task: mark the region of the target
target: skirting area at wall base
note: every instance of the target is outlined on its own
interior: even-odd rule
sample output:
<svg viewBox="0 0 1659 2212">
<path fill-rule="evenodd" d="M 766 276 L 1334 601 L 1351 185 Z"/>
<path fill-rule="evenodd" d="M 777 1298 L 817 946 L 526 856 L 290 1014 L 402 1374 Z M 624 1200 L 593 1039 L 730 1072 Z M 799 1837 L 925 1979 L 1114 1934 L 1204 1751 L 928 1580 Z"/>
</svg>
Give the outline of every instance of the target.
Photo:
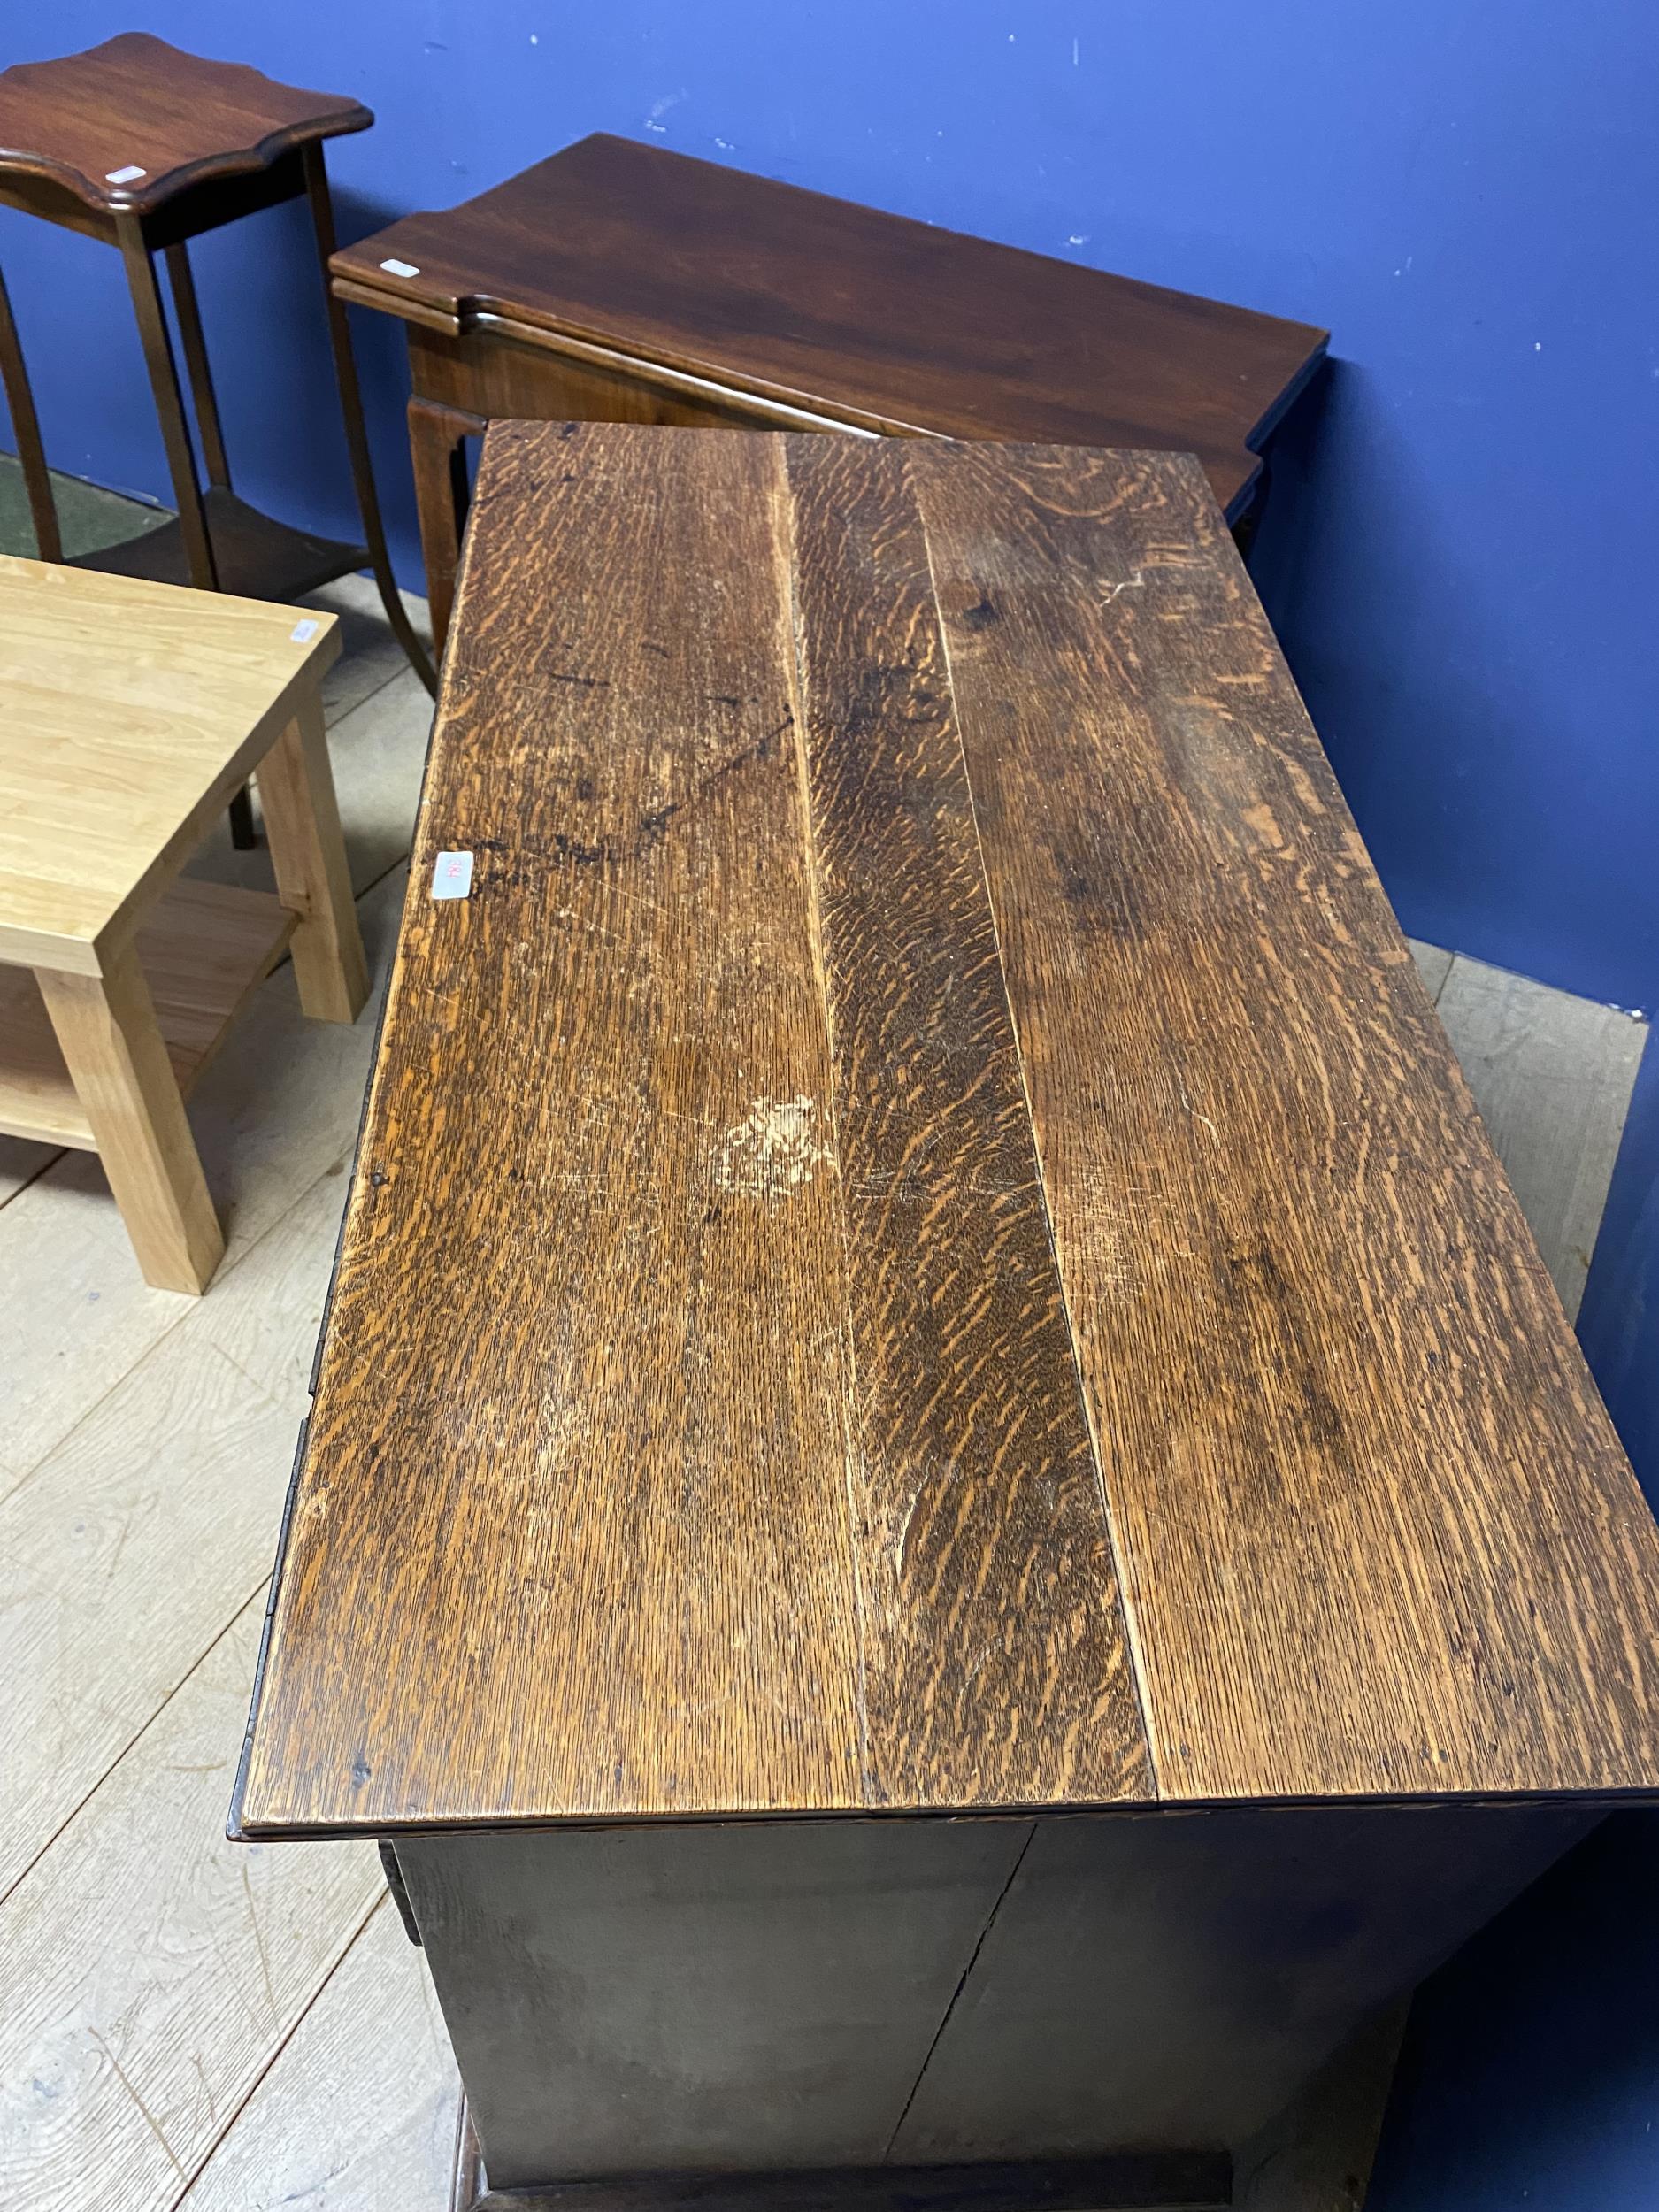
<svg viewBox="0 0 1659 2212">
<path fill-rule="evenodd" d="M 739 2175 L 708 2173 L 642 2175 L 500 2192 L 488 2190 L 463 2097 L 457 2136 L 457 2166 L 451 2212 L 1221 2212 L 1232 2204 L 1232 2159 L 1225 2153 L 1131 2153 L 1084 2159 L 987 2164 L 823 2170 Z"/>
</svg>

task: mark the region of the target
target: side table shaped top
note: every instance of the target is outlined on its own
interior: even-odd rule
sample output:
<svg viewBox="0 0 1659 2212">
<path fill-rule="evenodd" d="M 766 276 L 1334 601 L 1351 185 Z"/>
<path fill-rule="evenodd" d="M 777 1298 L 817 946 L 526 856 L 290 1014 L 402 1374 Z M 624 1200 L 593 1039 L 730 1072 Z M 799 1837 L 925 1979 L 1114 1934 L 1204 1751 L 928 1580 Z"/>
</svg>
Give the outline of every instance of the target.
<svg viewBox="0 0 1659 2212">
<path fill-rule="evenodd" d="M 0 72 L 0 175 L 47 179 L 100 213 L 154 211 L 175 193 L 207 180 L 257 172 L 303 143 L 368 128 L 373 114 L 358 102 L 278 83 L 249 66 L 197 58 L 146 33 L 124 34 L 83 52 Z"/>
<path fill-rule="evenodd" d="M 1180 456 L 578 425 L 495 425 L 488 435 L 398 949 L 240 1795 L 242 1832 L 274 1835 L 654 1817 L 1643 1792 L 1659 1787 L 1659 1538 L 1198 465 Z M 472 855 L 468 895 L 434 895 L 441 855 Z"/>
<path fill-rule="evenodd" d="M 88 974 L 184 858 L 340 649 L 333 616 L 0 556 L 0 959 Z"/>
<path fill-rule="evenodd" d="M 1101 273 L 601 134 L 444 212 L 412 214 L 335 255 L 332 266 L 346 296 L 457 335 L 488 317 L 521 335 L 566 335 L 866 429 L 981 439 L 1140 446 L 1197 452 L 1223 508 L 1234 512 L 1259 468 L 1255 450 L 1320 363 L 1326 334 L 1310 326 Z"/>
</svg>

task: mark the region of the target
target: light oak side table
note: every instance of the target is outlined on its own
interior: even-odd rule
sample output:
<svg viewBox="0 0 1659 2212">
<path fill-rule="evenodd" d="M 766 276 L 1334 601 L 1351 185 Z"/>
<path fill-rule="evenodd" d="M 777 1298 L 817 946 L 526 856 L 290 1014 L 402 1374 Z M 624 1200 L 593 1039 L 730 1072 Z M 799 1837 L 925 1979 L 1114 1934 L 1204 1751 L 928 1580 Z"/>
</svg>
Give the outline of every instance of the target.
<svg viewBox="0 0 1659 2212">
<path fill-rule="evenodd" d="M 0 563 L 0 1132 L 98 1152 L 148 1283 L 199 1294 L 223 1255 L 223 1240 L 182 1102 L 260 981 L 288 949 L 304 1012 L 318 1019 L 352 1022 L 366 997 L 366 974 L 328 761 L 319 684 L 340 649 L 334 617 L 8 557 Z M 277 887 L 275 895 L 180 878 L 180 869 L 215 815 L 256 771 Z"/>
</svg>

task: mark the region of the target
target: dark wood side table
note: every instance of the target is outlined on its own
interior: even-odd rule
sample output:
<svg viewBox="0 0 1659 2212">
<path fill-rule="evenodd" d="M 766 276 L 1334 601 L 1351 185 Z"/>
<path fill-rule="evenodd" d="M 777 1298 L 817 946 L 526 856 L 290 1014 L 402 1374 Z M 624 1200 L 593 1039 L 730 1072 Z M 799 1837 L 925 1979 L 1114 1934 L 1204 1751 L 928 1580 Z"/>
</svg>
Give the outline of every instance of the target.
<svg viewBox="0 0 1659 2212">
<path fill-rule="evenodd" d="M 607 135 L 594 135 L 448 212 L 414 214 L 334 257 L 335 291 L 407 322 L 413 393 L 409 422 L 435 638 L 442 644 L 466 495 L 459 442 L 491 418 L 589 419 L 679 425 L 841 430 L 1195 451 L 1230 521 L 1246 527 L 1267 437 L 1322 360 L 1326 334 L 1310 327 L 1065 264 Z"/>
<path fill-rule="evenodd" d="M 430 1962 L 495 2189 L 588 2181 L 549 2205 L 835 2204 L 1095 2207 L 1226 2201 L 1228 2161 L 1372 2011 L 1408 1988 L 1615 1802 L 1659 1787 L 1659 1539 L 1196 460 L 1082 449 L 507 422 L 487 434 L 395 972 L 285 1533 L 235 1817 L 247 1837 L 381 1839 Z"/>
<path fill-rule="evenodd" d="M 125 265 L 178 507 L 177 521 L 118 545 L 78 557 L 73 565 L 285 603 L 367 564 L 373 568 L 389 622 L 418 672 L 435 690 L 432 664 L 410 624 L 392 574 L 376 495 L 345 311 L 326 280 L 335 235 L 322 142 L 371 127 L 373 113 L 360 104 L 276 83 L 247 66 L 208 61 L 135 32 L 78 54 L 0 73 L 0 203 L 118 247 Z M 188 257 L 188 238 L 302 194 L 307 198 L 324 280 L 330 341 L 365 545 L 342 543 L 287 526 L 253 509 L 234 493 Z M 42 558 L 61 561 L 62 547 L 38 422 L 12 313 L 0 281 L 0 365 Z M 201 483 L 155 266 L 165 257 L 207 480 Z"/>
</svg>

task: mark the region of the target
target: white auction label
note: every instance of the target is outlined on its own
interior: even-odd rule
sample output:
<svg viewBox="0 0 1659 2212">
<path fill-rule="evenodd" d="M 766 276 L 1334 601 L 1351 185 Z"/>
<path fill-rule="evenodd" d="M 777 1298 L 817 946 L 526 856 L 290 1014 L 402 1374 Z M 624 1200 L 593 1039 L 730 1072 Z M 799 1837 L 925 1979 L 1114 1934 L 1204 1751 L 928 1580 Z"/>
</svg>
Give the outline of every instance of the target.
<svg viewBox="0 0 1659 2212">
<path fill-rule="evenodd" d="M 388 258 L 382 260 L 379 265 L 382 271 L 401 278 L 413 278 L 420 273 L 419 267 L 399 258 Z"/>
<path fill-rule="evenodd" d="M 290 634 L 292 641 L 308 644 L 316 635 L 319 626 L 319 620 L 307 618 L 296 623 Z"/>
<path fill-rule="evenodd" d="M 473 854 L 471 850 L 441 852 L 435 860 L 431 892 L 434 900 L 463 898 L 469 895 L 473 869 Z"/>
</svg>

